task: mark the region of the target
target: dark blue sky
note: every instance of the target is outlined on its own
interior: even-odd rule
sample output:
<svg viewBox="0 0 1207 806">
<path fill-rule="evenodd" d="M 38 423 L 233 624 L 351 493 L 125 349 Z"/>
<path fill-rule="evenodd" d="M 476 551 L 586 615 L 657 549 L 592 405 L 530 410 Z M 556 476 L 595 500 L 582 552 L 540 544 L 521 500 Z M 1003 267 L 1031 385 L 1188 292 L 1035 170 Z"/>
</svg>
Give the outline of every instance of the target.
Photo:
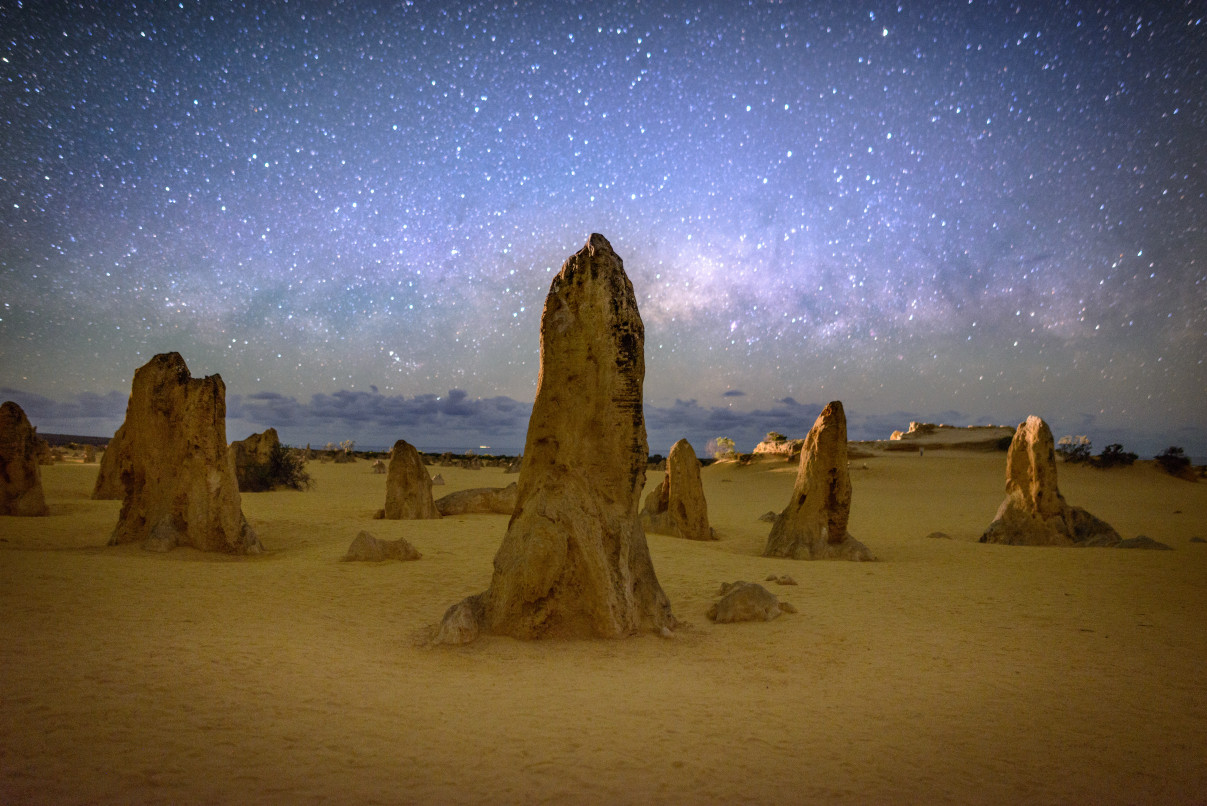
<svg viewBox="0 0 1207 806">
<path fill-rule="evenodd" d="M 646 326 L 646 393 L 651 449 L 728 434 L 744 444 L 772 428 L 801 436 L 826 400 L 843 399 L 856 437 L 883 436 L 913 419 L 1013 423 L 1039 413 L 1054 429 L 1152 452 L 1173 443 L 1207 454 L 1207 73 L 1207 10 L 1202 3 L 606 3 L 0 3 L 0 395 L 20 401 L 40 430 L 108 434 L 120 423 L 133 371 L 157 352 L 180 351 L 195 375 L 220 373 L 227 382 L 231 438 L 274 425 L 288 442 L 357 441 L 519 450 L 536 383 L 540 308 L 553 273 L 597 230 L 625 260 Z"/>
</svg>

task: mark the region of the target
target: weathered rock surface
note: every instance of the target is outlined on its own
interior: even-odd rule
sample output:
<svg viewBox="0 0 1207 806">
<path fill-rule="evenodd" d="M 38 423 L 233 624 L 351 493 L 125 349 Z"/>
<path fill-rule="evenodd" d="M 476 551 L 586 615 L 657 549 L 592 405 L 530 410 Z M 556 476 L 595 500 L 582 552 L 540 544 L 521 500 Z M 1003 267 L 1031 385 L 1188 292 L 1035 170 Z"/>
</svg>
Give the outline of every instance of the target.
<svg viewBox="0 0 1207 806">
<path fill-rule="evenodd" d="M 703 491 L 700 473 L 700 464 L 689 442 L 685 439 L 681 439 L 673 445 L 667 462 L 667 472 L 661 484 L 647 495 L 641 515 L 642 524 L 647 531 L 695 540 L 715 540 L 716 536 L 709 525 L 706 502 Z"/>
<path fill-rule="evenodd" d="M 979 542 L 1015 545 L 1052 546 L 1091 546 L 1112 547 L 1121 543 L 1121 537 L 1111 526 L 1082 509 L 1068 505 L 1057 486 L 1057 470 L 1053 438 L 1049 427 L 1040 417 L 1032 415 L 1017 428 L 1007 454 L 1006 498 L 1000 506 L 994 520 L 982 536 Z"/>
<path fill-rule="evenodd" d="M 621 637 L 644 631 L 663 633 L 678 625 L 656 576 L 638 515 L 639 496 L 644 485 L 648 451 L 643 414 L 644 332 L 633 289 L 620 260 L 604 237 L 593 233 L 584 248 L 568 259 L 552 282 L 542 313 L 540 375 L 526 439 L 515 510 L 495 560 L 490 589 L 450 607 L 434 640 L 438 643 L 462 643 L 483 632 L 528 639 L 551 637 Z"/>
<path fill-rule="evenodd" d="M 875 559 L 870 551 L 847 533 L 851 501 L 851 486 L 848 469 L 846 420 L 841 401 L 831 401 L 818 417 L 806 438 L 792 495 L 788 505 L 774 521 L 763 556 L 786 557 L 796 559 L 840 559 L 864 561 Z"/>
<path fill-rule="evenodd" d="M 416 448 L 404 440 L 398 440 L 393 447 L 386 480 L 386 500 L 383 518 L 390 519 L 436 519 L 441 517 L 432 497 L 432 481 Z"/>
<path fill-rule="evenodd" d="M 504 488 L 475 488 L 451 493 L 436 500 L 435 505 L 440 514 L 444 516 L 473 513 L 513 514 L 517 500 L 518 484 L 513 483 Z"/>
<path fill-rule="evenodd" d="M 124 422 L 109 442 L 101 456 L 98 475 L 91 496 L 95 500 L 122 500 L 126 494 L 122 481 L 122 468 L 131 462 L 125 436 L 125 427 Z"/>
<path fill-rule="evenodd" d="M 167 550 L 177 546 L 189 546 L 205 551 L 245 554 L 261 553 L 262 545 L 242 514 L 240 496 L 227 447 L 225 428 L 225 386 L 219 374 L 199 379 L 192 378 L 182 357 L 176 352 L 157 355 L 135 373 L 123 428 L 126 456 L 121 463 L 121 477 L 124 490 L 123 506 L 109 544 L 141 543 L 150 550 Z"/>
<path fill-rule="evenodd" d="M 401 537 L 392 541 L 381 540 L 366 531 L 360 531 L 353 541 L 342 561 L 380 561 L 392 559 L 406 561 L 420 559 L 422 555 L 409 541 Z"/>
<path fill-rule="evenodd" d="M 266 480 L 260 477 L 272 458 L 274 451 L 280 450 L 280 440 L 275 428 L 269 428 L 261 433 L 253 434 L 245 439 L 232 442 L 228 450 L 234 467 L 240 491 L 263 491 L 268 489 Z"/>
<path fill-rule="evenodd" d="M 12 400 L 0 404 L 0 515 L 29 516 L 46 516 L 49 512 L 44 496 L 38 459 L 38 437 L 22 408 Z"/>
<path fill-rule="evenodd" d="M 769 621 L 786 612 L 797 612 L 792 607 L 780 602 L 776 596 L 759 584 L 740 581 L 723 584 L 718 594 L 722 597 L 707 610 L 706 617 L 717 623 L 730 623 L 746 621 Z"/>
</svg>

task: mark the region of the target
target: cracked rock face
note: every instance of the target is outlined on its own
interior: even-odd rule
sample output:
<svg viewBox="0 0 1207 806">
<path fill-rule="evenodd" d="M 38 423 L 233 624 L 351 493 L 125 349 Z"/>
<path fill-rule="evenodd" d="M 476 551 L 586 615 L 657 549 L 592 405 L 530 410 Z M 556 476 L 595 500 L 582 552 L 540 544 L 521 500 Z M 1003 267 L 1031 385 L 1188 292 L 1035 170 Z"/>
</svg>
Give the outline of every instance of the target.
<svg viewBox="0 0 1207 806">
<path fill-rule="evenodd" d="M 775 520 L 763 556 L 799 559 L 825 559 L 874 560 L 872 553 L 847 532 L 851 501 L 851 485 L 848 469 L 846 420 L 841 401 L 831 401 L 818 417 L 805 440 L 792 495 L 787 506 Z"/>
<path fill-rule="evenodd" d="M 514 513 L 496 556 L 490 589 L 450 607 L 435 640 L 440 643 L 464 643 L 482 632 L 525 638 L 602 636 L 619 637 L 643 631 L 663 632 L 677 624 L 654 572 L 638 513 L 648 454 L 642 403 L 644 375 L 644 331 L 633 290 L 620 259 L 603 236 L 593 233 L 584 248 L 569 258 L 552 282 L 542 314 L 540 376 L 523 455 Z"/>
<path fill-rule="evenodd" d="M 1090 546 L 1116 547 L 1122 538 L 1112 527 L 1081 508 L 1068 505 L 1057 486 L 1057 471 L 1053 437 L 1049 427 L 1040 417 L 1031 415 L 1017 429 L 1007 454 L 1006 498 L 999 507 L 995 518 L 981 538 L 981 542 L 1015 545 Z"/>
<path fill-rule="evenodd" d="M 194 380 L 179 353 L 158 354 L 136 372 L 123 427 L 121 480 L 124 492 L 123 505 L 109 545 L 140 543 L 149 550 L 165 551 L 178 546 L 236 554 L 256 554 L 263 548 L 243 515 L 234 469 L 228 453 L 225 430 L 225 385 L 218 374 Z"/>
</svg>

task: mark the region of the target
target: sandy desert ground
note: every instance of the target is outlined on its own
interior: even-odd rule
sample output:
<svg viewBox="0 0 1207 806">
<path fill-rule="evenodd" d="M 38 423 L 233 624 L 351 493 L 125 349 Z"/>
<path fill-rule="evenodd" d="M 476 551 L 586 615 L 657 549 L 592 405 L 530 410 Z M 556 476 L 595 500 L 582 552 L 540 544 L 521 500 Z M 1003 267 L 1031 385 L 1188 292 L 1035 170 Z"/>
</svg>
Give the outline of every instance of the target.
<svg viewBox="0 0 1207 806">
<path fill-rule="evenodd" d="M 372 521 L 384 498 L 384 480 L 368 464 L 310 464 L 314 490 L 243 495 L 243 508 L 269 553 L 239 560 L 181 549 L 162 556 L 131 547 L 105 548 L 120 504 L 89 499 L 97 465 L 62 464 L 42 469 L 51 517 L 0 519 L 0 803 L 23 803 L 1140 803 L 1207 803 L 1207 543 L 1207 484 L 1170 479 L 1150 464 L 1108 471 L 1061 465 L 1060 486 L 1067 499 L 1112 523 L 1125 538 L 1145 533 L 1175 551 L 1003 547 L 976 543 L 1003 496 L 1005 454 L 930 450 L 854 459 L 851 531 L 880 557 L 879 563 L 797 562 L 759 557 L 769 528 L 757 516 L 786 504 L 796 468 L 782 461 L 712 465 L 702 473 L 718 543 L 702 544 L 651 534 L 653 563 L 678 617 L 691 624 L 676 637 L 532 643 L 489 637 L 463 648 L 425 647 L 423 637 L 447 606 L 486 587 L 507 517 L 477 514 L 423 522 Z M 769 623 L 713 625 L 704 616 L 721 582 L 790 574 L 799 586 L 766 585 L 800 611 Z M 418 562 L 341 563 L 343 552 L 361 528 L 387 539 L 404 535 L 425 554 Z M 511 482 L 501 470 L 438 469 L 449 483 L 436 493 Z"/>
</svg>

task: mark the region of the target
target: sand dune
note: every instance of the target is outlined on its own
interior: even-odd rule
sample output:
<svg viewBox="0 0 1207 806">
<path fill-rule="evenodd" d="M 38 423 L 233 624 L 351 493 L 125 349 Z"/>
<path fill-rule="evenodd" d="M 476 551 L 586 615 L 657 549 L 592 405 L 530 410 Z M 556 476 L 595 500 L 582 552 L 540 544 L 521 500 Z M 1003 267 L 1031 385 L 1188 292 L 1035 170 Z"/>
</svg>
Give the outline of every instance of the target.
<svg viewBox="0 0 1207 806">
<path fill-rule="evenodd" d="M 876 563 L 804 562 L 760 558 L 769 526 L 756 517 L 785 505 L 796 467 L 780 461 L 713 465 L 702 473 L 715 544 L 648 535 L 655 568 L 678 616 L 692 625 L 672 638 L 527 643 L 490 636 L 464 648 L 428 648 L 421 639 L 449 605 L 489 585 L 491 559 L 507 526 L 505 515 L 462 515 L 435 521 L 372 521 L 386 485 L 367 463 L 312 465 L 314 491 L 244 494 L 243 507 L 268 554 L 240 560 L 181 548 L 162 556 L 131 547 L 104 548 L 120 502 L 89 500 L 97 466 L 65 464 L 42 468 L 50 518 L 0 518 L 0 802 L 170 803 L 734 803 L 1102 803 L 1207 802 L 1207 545 L 1189 541 L 1207 535 L 1207 484 L 1173 480 L 1149 465 L 1109 471 L 1060 466 L 1065 498 L 1112 523 L 1125 538 L 1143 534 L 1175 547 L 1171 552 L 990 546 L 975 543 L 1003 498 L 1004 454 L 930 452 L 854 459 L 851 532 L 882 560 Z M 703 615 L 721 581 L 762 580 L 772 573 L 795 576 L 799 587 L 767 586 L 800 611 L 766 624 L 712 625 Z M 387 540 L 404 535 L 424 554 L 419 562 L 341 563 L 339 559 L 361 528 Z M 447 491 L 513 482 L 499 470 L 442 469 Z"/>
</svg>

